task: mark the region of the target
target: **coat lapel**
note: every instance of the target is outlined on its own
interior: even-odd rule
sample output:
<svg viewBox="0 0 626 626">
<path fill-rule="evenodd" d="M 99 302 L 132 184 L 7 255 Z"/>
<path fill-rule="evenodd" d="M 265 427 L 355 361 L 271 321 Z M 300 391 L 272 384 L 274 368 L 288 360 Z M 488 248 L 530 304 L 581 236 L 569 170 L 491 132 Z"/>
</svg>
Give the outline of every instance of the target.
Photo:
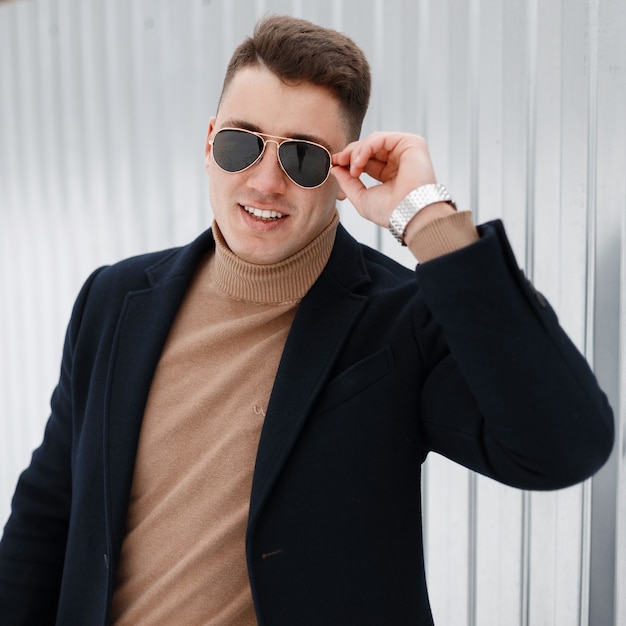
<svg viewBox="0 0 626 626">
<path fill-rule="evenodd" d="M 249 526 L 254 523 L 319 393 L 327 380 L 333 364 L 352 328 L 368 304 L 368 299 L 354 292 L 355 288 L 369 279 L 359 246 L 340 224 L 333 252 L 321 276 L 301 303 L 285 346 L 270 400 L 258 450 L 251 496 Z M 106 387 L 104 431 L 104 469 L 107 516 L 112 535 L 114 555 L 119 551 L 125 527 L 128 501 L 134 470 L 135 458 L 144 410 L 152 379 L 165 341 L 200 258 L 212 244 L 212 236 L 208 232 L 178 253 L 178 257 L 148 270 L 148 287 L 127 293 L 114 338 Z"/>
<path fill-rule="evenodd" d="M 148 286 L 143 289 L 131 291 L 126 295 L 114 337 L 106 385 L 103 434 L 105 490 L 108 522 L 113 534 L 113 546 L 119 550 L 126 522 L 127 507 L 133 475 L 138 441 L 144 411 L 153 375 L 172 324 L 201 257 L 210 245 L 210 235 L 206 233 L 193 243 L 177 252 L 164 263 L 146 269 Z"/>
<path fill-rule="evenodd" d="M 368 299 L 354 292 L 354 288 L 369 279 L 358 244 L 340 226 L 332 255 L 324 271 L 301 303 L 285 346 L 270 399 L 257 454 L 250 504 L 249 529 L 253 527 L 263 505 L 298 436 L 316 398 L 326 383 L 333 364 L 352 328 L 368 304 Z"/>
</svg>

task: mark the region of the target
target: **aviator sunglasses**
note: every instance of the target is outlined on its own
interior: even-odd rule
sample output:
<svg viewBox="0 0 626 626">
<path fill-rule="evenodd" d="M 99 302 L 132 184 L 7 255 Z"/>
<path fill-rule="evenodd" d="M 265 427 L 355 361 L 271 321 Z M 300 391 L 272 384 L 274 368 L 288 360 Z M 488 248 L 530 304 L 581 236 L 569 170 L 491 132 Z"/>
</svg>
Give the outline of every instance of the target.
<svg viewBox="0 0 626 626">
<path fill-rule="evenodd" d="M 328 178 L 331 167 L 331 154 L 325 147 L 311 141 L 278 137 L 235 128 L 223 128 L 217 132 L 211 141 L 213 158 L 218 166 L 224 171 L 233 173 L 244 171 L 259 161 L 263 156 L 267 143 L 274 142 L 277 146 L 277 153 L 279 164 L 287 176 L 297 185 L 303 188 L 312 189 L 321 186 Z"/>
</svg>

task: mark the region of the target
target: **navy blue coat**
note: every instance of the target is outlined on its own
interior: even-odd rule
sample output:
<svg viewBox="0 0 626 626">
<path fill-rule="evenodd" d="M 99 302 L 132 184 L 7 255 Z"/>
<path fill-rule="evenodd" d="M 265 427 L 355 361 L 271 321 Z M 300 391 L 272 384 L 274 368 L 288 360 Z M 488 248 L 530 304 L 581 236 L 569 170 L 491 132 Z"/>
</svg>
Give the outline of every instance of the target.
<svg viewBox="0 0 626 626">
<path fill-rule="evenodd" d="M 249 574 L 259 624 L 267 626 L 432 624 L 425 582 L 421 531 L 420 468 L 429 450 L 436 451 L 476 471 L 518 488 L 547 489 L 565 487 L 591 476 L 609 456 L 613 441 L 613 414 L 589 367 L 559 326 L 554 312 L 519 271 L 500 222 L 480 226 L 480 242 L 409 270 L 353 240 L 340 225 L 329 264 L 301 303 L 287 340 L 268 407 L 255 466 L 246 543 Z M 75 304 L 66 339 L 59 383 L 53 395 L 44 441 L 20 479 L 0 548 L 0 620 L 2 624 L 101 625 L 107 622 L 124 529 L 142 415 L 153 374 L 170 327 L 200 259 L 214 244 L 210 230 L 186 247 L 130 259 L 95 272 L 85 284 Z"/>
</svg>

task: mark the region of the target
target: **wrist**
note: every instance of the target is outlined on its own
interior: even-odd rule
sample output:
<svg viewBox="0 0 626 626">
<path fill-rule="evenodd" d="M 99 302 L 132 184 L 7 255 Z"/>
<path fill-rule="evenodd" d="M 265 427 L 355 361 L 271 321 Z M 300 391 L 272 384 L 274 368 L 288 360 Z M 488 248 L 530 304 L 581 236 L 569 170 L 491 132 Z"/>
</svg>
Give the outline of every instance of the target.
<svg viewBox="0 0 626 626">
<path fill-rule="evenodd" d="M 421 228 L 429 222 L 456 212 L 456 206 L 445 186 L 436 183 L 419 186 L 409 193 L 392 212 L 389 219 L 389 229 L 393 235 L 402 245 L 406 245 L 405 241 L 408 235 L 412 234 Z"/>
<path fill-rule="evenodd" d="M 409 241 L 414 235 L 428 224 L 443 217 L 455 214 L 458 211 L 448 202 L 438 202 L 427 206 L 417 212 L 414 216 L 408 223 L 405 229 L 403 238 L 405 243 Z"/>
<path fill-rule="evenodd" d="M 405 238 L 407 245 L 415 257 L 421 264 L 438 257 L 460 249 L 477 241 L 479 237 L 471 211 L 459 211 L 430 221 L 421 228 L 406 234 Z"/>
</svg>

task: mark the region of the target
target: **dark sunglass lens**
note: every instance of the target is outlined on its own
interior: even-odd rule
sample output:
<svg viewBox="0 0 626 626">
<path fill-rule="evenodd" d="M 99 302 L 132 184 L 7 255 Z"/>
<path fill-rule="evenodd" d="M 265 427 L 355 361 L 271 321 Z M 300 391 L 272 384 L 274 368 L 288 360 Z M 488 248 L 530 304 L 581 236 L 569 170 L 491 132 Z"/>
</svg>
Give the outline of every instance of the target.
<svg viewBox="0 0 626 626">
<path fill-rule="evenodd" d="M 327 178 L 331 163 L 328 153 L 322 148 L 313 144 L 301 141 L 291 141 L 281 144 L 279 153 L 281 162 L 286 172 L 293 181 L 304 187 L 315 187 L 322 184 Z"/>
<path fill-rule="evenodd" d="M 213 155 L 216 162 L 221 168 L 229 172 L 238 172 L 248 167 L 254 163 L 261 153 L 263 149 L 263 142 L 261 138 L 249 132 L 237 130 L 225 129 L 218 132 L 215 136 L 213 142 Z"/>
</svg>

